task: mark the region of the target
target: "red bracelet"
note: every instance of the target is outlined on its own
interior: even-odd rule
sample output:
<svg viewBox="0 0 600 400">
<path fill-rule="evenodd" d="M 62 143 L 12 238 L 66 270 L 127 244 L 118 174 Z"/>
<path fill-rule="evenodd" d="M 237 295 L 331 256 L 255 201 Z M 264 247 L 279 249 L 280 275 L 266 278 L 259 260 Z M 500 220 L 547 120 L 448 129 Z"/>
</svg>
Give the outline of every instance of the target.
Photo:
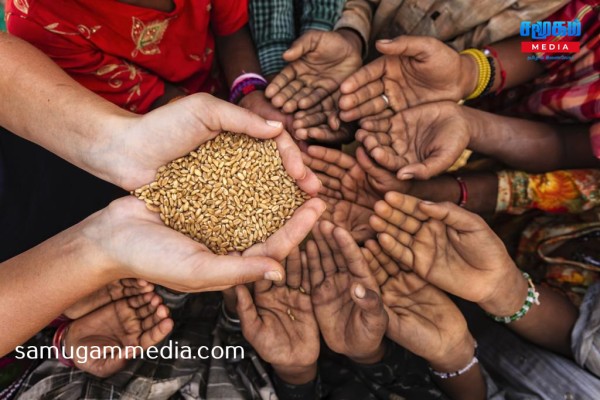
<svg viewBox="0 0 600 400">
<path fill-rule="evenodd" d="M 75 363 L 73 362 L 72 358 L 66 358 L 63 353 L 64 353 L 64 338 L 69 328 L 71 322 L 70 320 L 64 322 L 57 328 L 52 342 L 53 346 L 56 350 L 57 356 L 58 361 L 62 364 L 69 367 L 75 367 Z"/>
<path fill-rule="evenodd" d="M 506 71 L 503 67 L 503 65 L 498 55 L 497 51 L 493 48 L 489 46 L 485 46 L 484 49 L 485 50 L 491 54 L 491 55 L 496 61 L 498 65 L 500 73 L 501 81 L 500 80 L 500 85 L 496 91 L 495 93 L 496 95 L 500 93 L 505 87 L 506 83 Z"/>
<path fill-rule="evenodd" d="M 464 208 L 466 206 L 468 199 L 468 189 L 466 183 L 462 177 L 458 176 L 454 176 L 454 177 L 459 185 L 460 189 L 461 192 L 460 197 L 458 204 L 459 206 Z"/>
</svg>

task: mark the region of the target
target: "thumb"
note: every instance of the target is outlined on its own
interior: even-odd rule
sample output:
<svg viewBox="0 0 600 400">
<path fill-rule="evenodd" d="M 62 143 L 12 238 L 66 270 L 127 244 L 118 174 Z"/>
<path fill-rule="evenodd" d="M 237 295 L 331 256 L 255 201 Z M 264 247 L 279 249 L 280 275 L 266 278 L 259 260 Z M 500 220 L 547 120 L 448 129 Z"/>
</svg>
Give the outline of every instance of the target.
<svg viewBox="0 0 600 400">
<path fill-rule="evenodd" d="M 484 220 L 479 216 L 455 204 L 448 202 L 440 203 L 420 202 L 418 206 L 421 211 L 431 218 L 442 222 L 457 231 L 467 232 L 471 232 L 482 229 L 488 229 L 488 227 Z"/>
<path fill-rule="evenodd" d="M 422 180 L 426 180 L 443 172 L 450 168 L 458 158 L 454 159 L 451 154 L 445 153 L 440 153 L 429 155 L 423 162 L 410 164 L 399 169 L 397 173 L 397 178 L 401 180 L 406 180 L 414 178 Z"/>
<path fill-rule="evenodd" d="M 255 330 L 260 320 L 255 304 L 248 288 L 244 285 L 240 285 L 235 288 L 237 300 L 236 310 L 243 330 L 250 331 Z"/>
<path fill-rule="evenodd" d="M 436 39 L 416 36 L 409 36 L 405 35 L 403 36 L 399 36 L 393 39 L 387 39 L 376 41 L 376 47 L 383 55 L 395 55 L 420 59 L 428 57 L 431 53 L 432 42 Z"/>
<path fill-rule="evenodd" d="M 202 123 L 212 131 L 227 131 L 246 134 L 259 139 L 267 139 L 276 137 L 282 133 L 284 129 L 283 124 L 279 121 L 270 121 L 263 118 L 248 110 L 206 94 L 199 94 L 189 96 L 171 105 L 183 105 L 184 101 L 201 100 L 200 106 L 196 112 L 200 123 Z"/>
<path fill-rule="evenodd" d="M 204 291 L 209 290 L 220 290 L 237 285 L 259 281 L 264 279 L 274 281 L 281 281 L 285 277 L 285 273 L 281 264 L 270 257 L 260 256 L 226 256 L 208 255 L 204 253 L 201 267 L 193 271 L 194 275 L 198 274 L 196 278 L 199 282 L 200 290 Z"/>
<path fill-rule="evenodd" d="M 283 53 L 283 59 L 288 62 L 292 62 L 300 58 L 304 55 L 310 52 L 315 50 L 316 46 L 316 41 L 314 35 L 311 33 L 306 33 L 301 36 L 296 40 L 292 44 L 288 50 Z"/>
<path fill-rule="evenodd" d="M 375 291 L 368 289 L 363 285 L 359 283 L 354 283 L 351 288 L 351 296 L 354 302 L 363 312 L 364 317 L 368 320 L 371 318 L 379 318 L 385 313 L 381 297 Z"/>
</svg>

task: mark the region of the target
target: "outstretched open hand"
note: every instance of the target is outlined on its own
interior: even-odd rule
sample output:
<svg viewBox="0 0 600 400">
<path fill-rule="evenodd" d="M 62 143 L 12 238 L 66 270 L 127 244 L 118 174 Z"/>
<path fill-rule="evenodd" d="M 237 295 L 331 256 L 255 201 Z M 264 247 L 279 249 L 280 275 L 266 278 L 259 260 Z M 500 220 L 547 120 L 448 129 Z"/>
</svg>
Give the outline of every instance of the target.
<svg viewBox="0 0 600 400">
<path fill-rule="evenodd" d="M 507 273 L 516 269 L 502 242 L 479 216 L 475 215 L 454 204 L 448 203 L 435 204 L 422 201 L 416 198 L 398 193 L 390 192 L 385 197 L 385 201 L 378 202 L 375 207 L 376 215 L 371 218 L 370 223 L 374 230 L 379 232 L 378 240 L 382 248 L 404 268 L 415 272 L 418 276 L 443 290 L 467 300 L 480 303 L 491 299 L 500 282 L 505 279 Z"/>
<path fill-rule="evenodd" d="M 347 121 L 356 120 L 380 113 L 388 107 L 397 112 L 425 103 L 448 100 L 456 102 L 468 96 L 472 90 L 469 86 L 475 84 L 469 82 L 475 74 L 473 61 L 467 56 L 462 56 L 444 43 L 431 37 L 400 36 L 392 40 L 380 40 L 375 44 L 383 56 L 366 65 L 345 80 L 340 88 L 343 95 L 340 99 L 341 119 Z M 389 105 L 383 98 L 384 93 L 389 100 Z M 473 74 L 464 73 L 471 70 Z"/>
<path fill-rule="evenodd" d="M 439 102 L 422 105 L 405 110 L 389 118 L 367 120 L 361 123 L 362 128 L 357 132 L 356 139 L 361 142 L 368 153 L 379 165 L 388 170 L 396 173 L 398 179 L 405 180 L 414 178 L 421 179 L 428 179 L 445 171 L 455 163 L 467 147 L 472 136 L 472 127 L 461 106 L 451 102 Z"/>
<path fill-rule="evenodd" d="M 67 356 L 72 358 L 77 368 L 100 377 L 107 377 L 123 369 L 130 358 L 141 355 L 127 352 L 127 348 L 140 347 L 144 349 L 157 344 L 167 337 L 173 328 L 173 322 L 169 317 L 169 309 L 161 304 L 162 300 L 159 296 L 152 292 L 123 299 L 110 303 L 95 311 L 71 323 L 64 337 Z M 101 348 L 110 346 L 121 349 L 121 354 L 117 350 L 112 357 L 98 359 L 90 357 L 90 349 L 97 346 Z M 87 358 L 78 348 L 88 347 Z M 73 354 L 68 354 L 70 349 L 74 349 Z"/>
<path fill-rule="evenodd" d="M 360 363 L 371 363 L 379 361 L 382 356 L 382 340 L 386 330 L 388 318 L 381 301 L 379 287 L 361 250 L 348 232 L 327 222 L 320 222 L 313 232 L 314 241 L 308 241 L 306 249 L 311 285 L 311 297 L 315 313 L 323 338 L 331 350 L 343 354 Z"/>
</svg>

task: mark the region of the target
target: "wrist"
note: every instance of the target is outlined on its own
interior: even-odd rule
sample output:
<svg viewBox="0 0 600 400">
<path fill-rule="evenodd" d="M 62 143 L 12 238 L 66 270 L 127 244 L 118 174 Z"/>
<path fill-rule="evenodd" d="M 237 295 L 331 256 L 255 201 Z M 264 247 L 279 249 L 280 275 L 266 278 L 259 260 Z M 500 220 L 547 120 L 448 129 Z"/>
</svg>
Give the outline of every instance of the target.
<svg viewBox="0 0 600 400">
<path fill-rule="evenodd" d="M 349 43 L 359 56 L 362 55 L 363 47 L 363 41 L 360 35 L 355 30 L 348 28 L 342 28 L 335 31 L 339 34 Z"/>
<path fill-rule="evenodd" d="M 282 366 L 272 365 L 274 370 L 277 375 L 283 382 L 294 385 L 300 385 L 308 383 L 316 379 L 317 373 L 317 364 L 316 362 L 306 366 Z"/>
<path fill-rule="evenodd" d="M 375 351 L 371 353 L 358 356 L 348 355 L 349 358 L 354 362 L 358 364 L 367 365 L 379 363 L 383 359 L 385 355 L 386 349 L 385 341 L 381 341 L 380 345 Z"/>
<path fill-rule="evenodd" d="M 498 281 L 496 286 L 489 297 L 478 303 L 483 310 L 490 314 L 498 316 L 506 316 L 513 315 L 521 309 L 528 292 L 528 283 L 524 278 L 520 270 L 510 261 L 512 265 L 507 273 L 503 274 L 503 278 Z"/>
<path fill-rule="evenodd" d="M 248 109 L 251 108 L 255 101 L 259 101 L 263 98 L 264 98 L 266 102 L 266 98 L 264 94 L 264 90 L 256 90 L 249 93 L 241 98 L 238 103 L 238 106 Z"/>
<path fill-rule="evenodd" d="M 434 371 L 451 373 L 463 369 L 472 361 L 476 351 L 476 343 L 471 334 L 467 331 L 463 339 L 456 345 L 449 349 L 446 354 L 432 358 L 428 358 L 427 360 L 431 367 Z"/>
</svg>

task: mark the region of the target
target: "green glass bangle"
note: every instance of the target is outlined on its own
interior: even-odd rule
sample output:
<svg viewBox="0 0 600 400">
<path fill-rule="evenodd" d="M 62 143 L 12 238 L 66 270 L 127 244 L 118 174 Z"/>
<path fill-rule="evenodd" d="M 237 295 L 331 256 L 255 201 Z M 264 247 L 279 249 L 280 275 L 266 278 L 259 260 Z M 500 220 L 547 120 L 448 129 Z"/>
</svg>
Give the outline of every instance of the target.
<svg viewBox="0 0 600 400">
<path fill-rule="evenodd" d="M 527 296 L 523 305 L 515 314 L 508 316 L 496 316 L 487 312 L 487 315 L 497 322 L 508 324 L 519 320 L 525 316 L 533 305 L 540 305 L 539 298 L 539 294 L 536 290 L 535 286 L 529 274 L 525 272 L 522 272 L 523 276 L 528 282 L 528 289 Z"/>
</svg>

